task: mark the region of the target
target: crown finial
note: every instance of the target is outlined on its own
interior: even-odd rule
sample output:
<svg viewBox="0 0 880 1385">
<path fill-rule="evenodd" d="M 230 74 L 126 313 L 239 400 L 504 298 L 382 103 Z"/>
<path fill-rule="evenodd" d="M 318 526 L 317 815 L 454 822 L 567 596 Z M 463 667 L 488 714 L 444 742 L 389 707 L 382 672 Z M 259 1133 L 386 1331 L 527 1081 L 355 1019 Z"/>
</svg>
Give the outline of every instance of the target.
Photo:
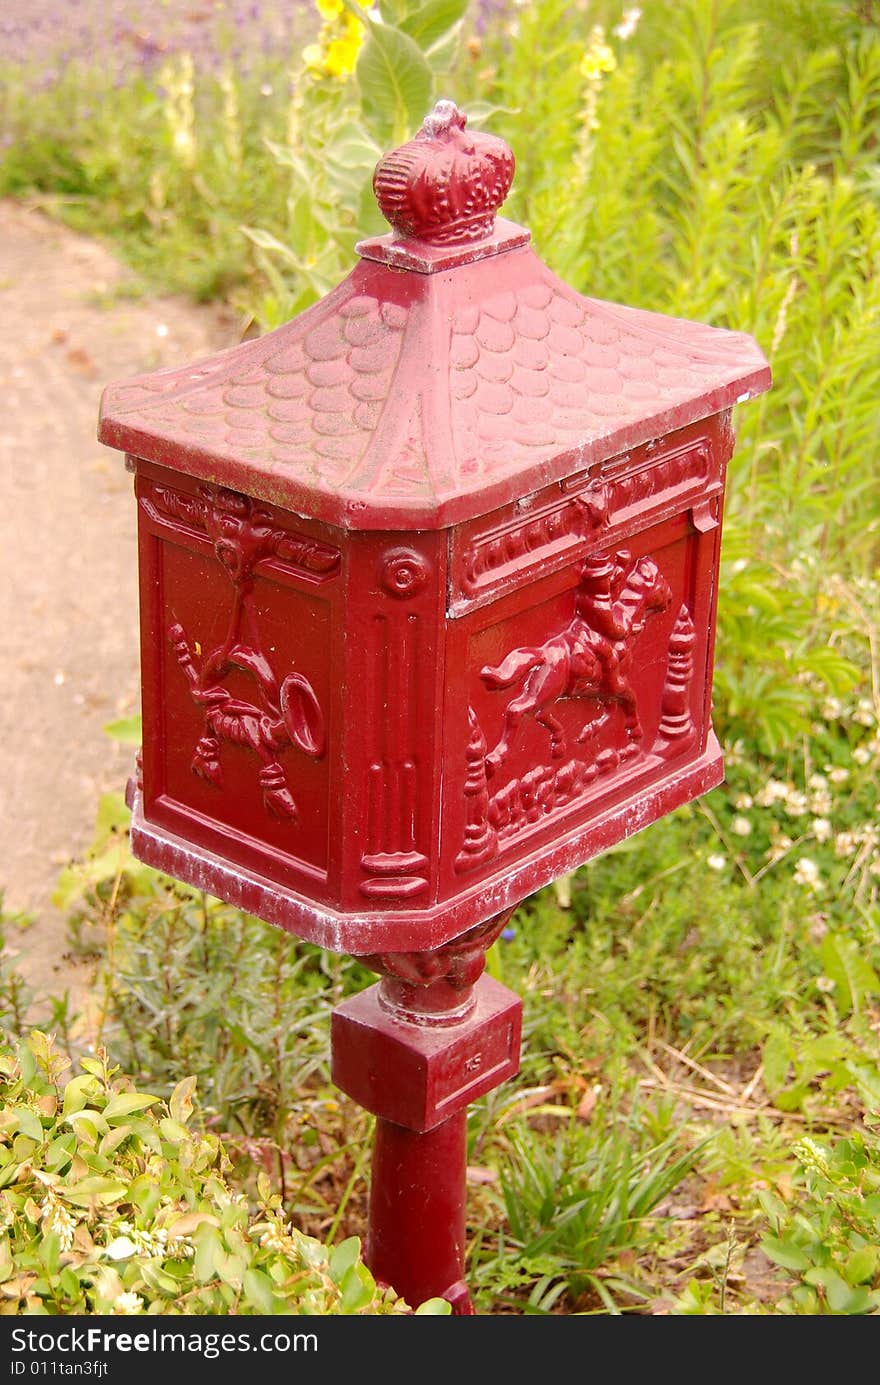
<svg viewBox="0 0 880 1385">
<path fill-rule="evenodd" d="M 514 155 L 506 143 L 494 135 L 466 131 L 467 117 L 452 101 L 439 99 L 414 138 L 382 158 L 375 169 L 373 185 L 381 213 L 401 236 L 437 245 L 472 243 L 492 235 L 496 213 L 509 193 L 514 171 Z"/>
</svg>

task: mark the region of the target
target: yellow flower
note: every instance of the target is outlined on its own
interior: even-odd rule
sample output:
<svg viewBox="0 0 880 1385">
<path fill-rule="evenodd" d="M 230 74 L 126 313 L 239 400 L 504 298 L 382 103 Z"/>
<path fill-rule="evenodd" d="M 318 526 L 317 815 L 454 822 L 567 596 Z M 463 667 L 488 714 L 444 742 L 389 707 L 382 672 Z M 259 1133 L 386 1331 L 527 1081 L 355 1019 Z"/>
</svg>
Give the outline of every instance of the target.
<svg viewBox="0 0 880 1385">
<path fill-rule="evenodd" d="M 589 43 L 580 65 L 580 75 L 590 82 L 599 82 L 603 76 L 616 70 L 617 62 L 614 52 L 605 40 L 604 28 L 600 25 L 595 25 L 591 33 Z"/>
<path fill-rule="evenodd" d="M 316 6 L 321 15 L 328 20 L 334 19 L 342 15 L 344 10 L 344 6 L 341 0 L 316 0 Z"/>
<path fill-rule="evenodd" d="M 338 11 L 333 11 L 333 17 L 328 17 L 321 29 L 318 42 L 307 46 L 303 51 L 302 57 L 308 71 L 317 77 L 327 77 L 342 81 L 348 78 L 354 70 L 365 35 L 364 27 L 353 14 L 343 10 L 340 3 Z M 332 0 L 324 0 L 329 15 Z"/>
<path fill-rule="evenodd" d="M 354 70 L 363 40 L 364 34 L 363 26 L 351 15 L 346 14 L 342 33 L 330 41 L 327 47 L 324 64 L 327 75 L 341 80 L 349 76 Z"/>
</svg>

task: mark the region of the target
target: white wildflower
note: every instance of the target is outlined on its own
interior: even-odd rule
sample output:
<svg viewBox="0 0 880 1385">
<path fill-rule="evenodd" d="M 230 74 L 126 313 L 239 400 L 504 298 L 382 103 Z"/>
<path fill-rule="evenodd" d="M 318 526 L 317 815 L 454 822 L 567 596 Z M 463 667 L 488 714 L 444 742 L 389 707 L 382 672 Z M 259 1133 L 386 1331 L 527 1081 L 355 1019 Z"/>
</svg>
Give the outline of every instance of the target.
<svg viewBox="0 0 880 1385">
<path fill-rule="evenodd" d="M 58 1238 L 60 1250 L 64 1252 L 72 1248 L 77 1223 L 75 1219 L 50 1191 L 41 1205 L 41 1220 L 45 1234 L 54 1232 Z"/>
<path fill-rule="evenodd" d="M 759 806 L 768 807 L 775 803 L 786 799 L 792 787 L 780 781 L 770 778 L 756 796 L 755 801 Z"/>
<path fill-rule="evenodd" d="M 825 842 L 831 839 L 833 831 L 831 823 L 827 818 L 821 817 L 816 817 L 812 824 L 812 834 L 815 839 L 820 842 Z"/>
<path fill-rule="evenodd" d="M 817 789 L 812 792 L 809 797 L 809 810 L 813 813 L 819 816 L 825 816 L 832 810 L 832 796 L 827 788 Z"/>
<path fill-rule="evenodd" d="M 743 741 L 740 739 L 725 748 L 725 758 L 729 766 L 742 765 L 746 759 L 745 746 Z M 743 560 L 744 566 L 747 560 Z"/>
<path fill-rule="evenodd" d="M 626 41 L 634 34 L 642 14 L 641 7 L 635 6 L 623 11 L 620 21 L 612 28 L 612 33 L 622 41 Z"/>
<path fill-rule="evenodd" d="M 740 815 L 732 819 L 731 829 L 734 834 L 741 837 L 745 837 L 750 835 L 752 831 L 752 825 L 748 818 Z"/>
<path fill-rule="evenodd" d="M 260 1238 L 260 1246 L 274 1251 L 283 1252 L 290 1249 L 290 1239 L 283 1224 L 279 1219 L 268 1223 Z"/>
<path fill-rule="evenodd" d="M 823 975 L 816 978 L 816 987 L 821 993 L 826 994 L 833 992 L 835 985 L 834 981 L 830 978 Z"/>
<path fill-rule="evenodd" d="M 707 865 L 714 871 L 720 871 L 724 869 L 726 865 L 726 859 L 723 855 L 717 854 L 712 854 L 707 859 Z"/>
<path fill-rule="evenodd" d="M 753 799 L 751 795 L 747 794 L 741 794 L 735 801 L 734 805 L 738 811 L 747 811 L 753 807 Z"/>
<path fill-rule="evenodd" d="M 869 699 L 865 698 L 860 698 L 853 716 L 853 720 L 861 725 L 868 726 L 874 725 L 876 718 L 873 706 Z"/>
<path fill-rule="evenodd" d="M 808 802 L 805 794 L 789 785 L 784 801 L 784 807 L 789 816 L 798 817 L 805 815 L 808 810 Z"/>
<path fill-rule="evenodd" d="M 794 880 L 799 884 L 814 891 L 820 891 L 823 887 L 819 870 L 815 862 L 810 857 L 801 857 L 797 861 L 794 872 Z"/>
<path fill-rule="evenodd" d="M 821 714 L 826 721 L 838 720 L 843 712 L 843 706 L 839 699 L 835 697 L 829 697 L 822 703 Z"/>
<path fill-rule="evenodd" d="M 839 784 L 845 783 L 849 777 L 849 770 L 844 767 L 840 766 L 831 768 L 829 773 L 829 777 L 832 783 Z"/>
<path fill-rule="evenodd" d="M 113 1314 L 132 1315 L 141 1313 L 143 1309 L 143 1299 L 138 1295 L 127 1290 L 118 1295 L 112 1306 Z"/>
<path fill-rule="evenodd" d="M 816 1169 L 821 1172 L 827 1174 L 829 1170 L 828 1155 L 823 1147 L 809 1137 L 804 1137 L 793 1144 L 793 1153 L 806 1167 Z"/>
<path fill-rule="evenodd" d="M 864 745 L 859 745 L 853 749 L 852 756 L 855 763 L 861 766 L 867 765 L 872 760 L 872 755 L 868 746 Z"/>
<path fill-rule="evenodd" d="M 851 831 L 841 831 L 835 838 L 834 848 L 836 857 L 844 857 L 854 854 L 859 845 L 859 840 L 857 834 Z"/>
</svg>

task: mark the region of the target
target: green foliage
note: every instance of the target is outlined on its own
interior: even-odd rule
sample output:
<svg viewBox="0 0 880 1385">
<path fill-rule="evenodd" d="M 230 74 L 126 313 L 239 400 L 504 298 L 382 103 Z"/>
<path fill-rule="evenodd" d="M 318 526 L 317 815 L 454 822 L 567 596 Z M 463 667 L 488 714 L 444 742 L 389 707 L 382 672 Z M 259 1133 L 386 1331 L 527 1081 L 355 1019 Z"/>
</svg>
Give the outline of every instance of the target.
<svg viewBox="0 0 880 1385">
<path fill-rule="evenodd" d="M 528 1286 L 527 1312 L 550 1313 L 564 1293 L 576 1304 L 591 1290 L 609 1313 L 619 1313 L 618 1297 L 630 1305 L 640 1290 L 612 1269 L 620 1257 L 641 1251 L 664 1234 L 656 1210 L 698 1162 L 709 1136 L 695 1142 L 677 1130 L 658 1140 L 652 1140 L 649 1127 L 635 1107 L 621 1122 L 612 1110 L 607 1120 L 587 1126 L 569 1111 L 562 1127 L 549 1136 L 523 1123 L 513 1129 L 505 1144 L 499 1174 L 505 1217 L 495 1256 L 491 1256 L 484 1237 L 478 1248 L 477 1284 L 504 1297 L 508 1288 Z"/>
<path fill-rule="evenodd" d="M 376 207 L 371 184 L 373 171 L 384 150 L 411 137 L 434 102 L 437 82 L 452 61 L 466 5 L 462 0 L 430 0 L 426 3 L 397 3 L 380 6 L 381 20 L 349 0 L 344 13 L 355 58 L 353 82 L 333 68 L 332 31 L 325 35 L 324 65 L 298 76 L 291 101 L 286 140 L 267 145 L 283 174 L 289 179 L 288 214 L 284 227 L 246 225 L 245 233 L 256 248 L 255 259 L 271 288 L 256 310 L 263 326 L 274 327 L 325 294 L 344 276 L 353 261 L 356 240 L 387 229 Z"/>
<path fill-rule="evenodd" d="M 120 797 L 106 794 L 101 801 L 94 841 L 84 860 L 62 871 L 54 901 L 67 912 L 80 949 L 102 953 L 95 988 L 100 1001 L 96 1022 L 98 1038 L 109 1045 L 115 1061 L 164 1094 L 188 1075 L 198 1080 L 203 1112 L 210 1123 L 228 1133 L 243 1160 L 277 1172 L 280 1195 L 297 1212 L 332 1216 L 335 1210 L 316 1186 L 318 1172 L 362 1153 L 361 1115 L 350 1132 L 340 1125 L 338 1098 L 329 1078 L 329 1011 L 346 993 L 363 985 L 369 975 L 355 960 L 335 957 L 145 867 L 130 855 L 127 838 L 128 810 Z M 305 1153 L 300 1165 L 291 1162 L 288 1151 L 295 1142 Z M 326 1158 L 326 1132 L 332 1132 L 333 1159 Z"/>
<path fill-rule="evenodd" d="M 360 1259 L 360 1244 L 352 1237 L 331 1250 L 289 1225 L 265 1175 L 258 1182 L 254 1205 L 229 1182 L 231 1166 L 218 1135 L 190 1129 L 195 1082 L 185 1078 L 165 1100 L 136 1088 L 110 1063 L 104 1050 L 81 1060 L 79 1073 L 63 1078 L 69 1063 L 44 1032 L 34 1031 L 16 1046 L 0 1043 L 0 1186 L 4 1192 L 0 1237 L 0 1313 L 77 1314 L 311 1315 L 408 1313 L 410 1308 L 389 1290 L 379 1288 Z M 433 1300 L 417 1311 L 449 1311 Z"/>
<path fill-rule="evenodd" d="M 762 1238 L 762 1249 L 773 1262 L 799 1281 L 778 1301 L 778 1311 L 794 1315 L 875 1315 L 880 1309 L 880 1142 L 875 1124 L 866 1125 L 845 1138 L 834 1139 L 830 1144 L 805 1137 L 795 1143 L 793 1151 L 798 1169 L 795 1205 L 765 1193 L 761 1199 L 771 1231 Z"/>
</svg>

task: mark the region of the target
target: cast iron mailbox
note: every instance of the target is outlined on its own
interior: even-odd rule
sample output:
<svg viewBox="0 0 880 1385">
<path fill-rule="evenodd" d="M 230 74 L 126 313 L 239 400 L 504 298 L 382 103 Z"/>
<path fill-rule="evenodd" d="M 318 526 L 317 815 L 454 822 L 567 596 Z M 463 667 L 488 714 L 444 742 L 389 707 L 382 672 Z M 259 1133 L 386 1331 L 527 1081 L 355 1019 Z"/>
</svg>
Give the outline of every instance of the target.
<svg viewBox="0 0 880 1385">
<path fill-rule="evenodd" d="M 140 565 L 143 735 L 142 772 L 130 787 L 132 849 L 141 860 L 317 944 L 362 956 L 385 980 L 337 1009 L 333 1027 L 333 1079 L 378 1116 L 367 1261 L 412 1301 L 440 1292 L 468 1312 L 463 1283 L 465 1106 L 518 1068 L 520 1001 L 481 972 L 487 948 L 524 897 L 722 780 L 722 759 L 709 716 L 725 465 L 733 451 L 732 407 L 769 387 L 770 369 L 751 337 L 584 297 L 559 280 L 529 248 L 529 232 L 496 216 L 513 179 L 513 154 L 497 137 L 470 133 L 454 104 L 440 101 L 415 138 L 378 164 L 373 186 L 393 233 L 359 244 L 360 263 L 327 297 L 280 329 L 200 362 L 108 386 L 101 404 L 100 440 L 126 452 L 137 479 Z"/>
</svg>

